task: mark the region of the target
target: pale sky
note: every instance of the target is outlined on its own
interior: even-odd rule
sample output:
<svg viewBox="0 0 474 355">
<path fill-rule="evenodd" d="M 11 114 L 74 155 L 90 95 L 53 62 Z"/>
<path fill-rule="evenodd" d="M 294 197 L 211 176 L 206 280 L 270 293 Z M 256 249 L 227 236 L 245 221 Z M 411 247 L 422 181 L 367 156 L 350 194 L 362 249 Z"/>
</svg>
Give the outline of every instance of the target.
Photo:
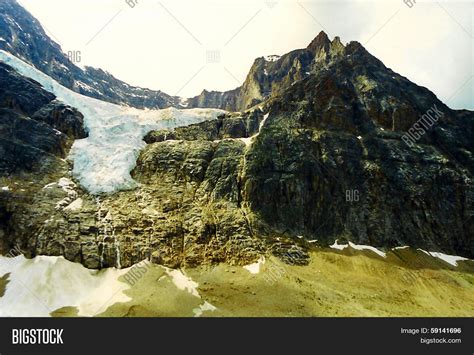
<svg viewBox="0 0 474 355">
<path fill-rule="evenodd" d="M 187 97 L 197 95 L 203 90 L 230 90 L 242 84 L 256 56 L 283 54 L 294 49 L 306 47 L 322 29 L 332 38 L 339 35 L 344 44 L 356 39 L 389 67 L 418 84 L 427 87 L 452 108 L 474 108 L 474 7 L 471 1 L 416 1 L 411 8 L 402 0 L 352 1 L 242 0 L 128 0 L 139 2 L 132 8 L 123 0 L 19 0 L 45 26 L 49 35 L 61 45 L 64 51 L 82 51 L 82 65 L 89 65 L 107 70 L 120 79 L 135 85 L 163 91 L 169 94 Z M 212 54 L 215 64 L 207 61 L 208 50 Z"/>
</svg>

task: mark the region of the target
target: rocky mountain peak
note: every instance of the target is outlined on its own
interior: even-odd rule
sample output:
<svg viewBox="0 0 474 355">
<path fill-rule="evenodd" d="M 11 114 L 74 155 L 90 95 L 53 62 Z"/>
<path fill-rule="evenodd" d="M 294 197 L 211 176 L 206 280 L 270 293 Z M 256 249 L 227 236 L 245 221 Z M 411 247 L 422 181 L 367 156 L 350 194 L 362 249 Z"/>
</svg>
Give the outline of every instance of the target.
<svg viewBox="0 0 474 355">
<path fill-rule="evenodd" d="M 331 42 L 327 34 L 323 31 L 321 31 L 313 40 L 308 46 L 307 48 L 313 52 L 315 53 L 319 51 L 324 48 L 326 50 L 330 48 Z"/>
</svg>

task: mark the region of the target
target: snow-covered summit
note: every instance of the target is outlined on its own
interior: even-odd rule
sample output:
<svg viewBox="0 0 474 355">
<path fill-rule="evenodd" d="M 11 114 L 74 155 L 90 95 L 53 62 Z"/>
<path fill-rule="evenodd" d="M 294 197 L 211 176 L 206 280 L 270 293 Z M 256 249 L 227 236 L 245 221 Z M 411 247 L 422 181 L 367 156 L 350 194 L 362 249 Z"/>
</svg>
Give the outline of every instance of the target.
<svg viewBox="0 0 474 355">
<path fill-rule="evenodd" d="M 112 104 L 81 95 L 66 88 L 45 74 L 7 52 L 0 50 L 0 60 L 16 69 L 22 75 L 30 78 L 38 82 L 48 91 L 56 95 L 59 100 L 79 110 L 84 116 L 84 124 L 89 134 L 88 138 L 76 141 L 71 149 L 70 156 L 74 161 L 73 176 L 92 194 L 109 193 L 132 188 L 136 185 L 129 172 L 134 168 L 140 151 L 146 145 L 142 138 L 150 131 L 160 129 L 172 129 L 179 127 L 214 119 L 225 111 L 213 109 L 200 109 L 180 110 L 173 108 L 161 110 L 143 110 Z"/>
</svg>

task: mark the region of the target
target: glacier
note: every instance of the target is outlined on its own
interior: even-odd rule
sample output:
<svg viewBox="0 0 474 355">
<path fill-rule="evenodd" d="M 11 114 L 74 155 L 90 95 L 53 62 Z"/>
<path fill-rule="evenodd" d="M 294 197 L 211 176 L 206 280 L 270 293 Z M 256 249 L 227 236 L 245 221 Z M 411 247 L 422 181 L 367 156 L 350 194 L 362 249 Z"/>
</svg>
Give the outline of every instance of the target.
<svg viewBox="0 0 474 355">
<path fill-rule="evenodd" d="M 40 83 L 46 91 L 53 93 L 59 100 L 79 110 L 84 116 L 84 125 L 89 134 L 87 138 L 75 141 L 71 149 L 69 158 L 73 161 L 73 177 L 91 194 L 113 193 L 122 190 L 128 190 L 138 186 L 129 173 L 134 169 L 139 154 L 146 144 L 143 139 L 148 132 L 160 129 L 173 129 L 215 119 L 226 111 L 215 109 L 181 109 L 171 108 L 160 110 L 143 110 L 114 104 L 81 95 L 66 88 L 45 74 L 18 58 L 7 52 L 0 50 L 0 61 L 12 67 L 19 73 Z"/>
</svg>

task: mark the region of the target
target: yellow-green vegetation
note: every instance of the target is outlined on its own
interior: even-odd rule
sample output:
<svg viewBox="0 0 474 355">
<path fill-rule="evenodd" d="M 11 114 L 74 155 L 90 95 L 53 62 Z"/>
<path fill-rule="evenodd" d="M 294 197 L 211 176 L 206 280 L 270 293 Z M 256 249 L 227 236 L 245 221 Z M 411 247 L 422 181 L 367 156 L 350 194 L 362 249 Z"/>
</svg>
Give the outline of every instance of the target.
<svg viewBox="0 0 474 355">
<path fill-rule="evenodd" d="M 474 262 L 462 260 L 457 267 L 451 266 L 443 261 L 410 249 L 398 250 L 388 253 L 384 259 L 369 251 L 356 251 L 350 248 L 343 251 L 320 249 L 311 252 L 311 263 L 306 266 L 294 266 L 285 264 L 273 257 L 268 258 L 258 274 L 252 274 L 244 268 L 222 264 L 215 267 L 201 267 L 184 270 L 199 285 L 198 289 L 201 299 L 175 287 L 169 278 L 164 277 L 161 267 L 153 266 L 140 281 L 125 293 L 133 299 L 129 303 L 112 305 L 102 316 L 193 316 L 195 308 L 207 301 L 218 309 L 204 312 L 203 317 L 343 317 L 404 317 L 408 316 L 421 317 L 425 316 L 442 317 L 474 317 Z"/>
<path fill-rule="evenodd" d="M 356 81 L 357 89 L 363 93 L 368 92 L 377 87 L 377 83 L 363 75 L 359 75 L 358 77 L 357 75 Z"/>
<path fill-rule="evenodd" d="M 1 277 L 0 278 L 0 297 L 3 297 L 4 293 L 5 295 L 6 287 L 8 283 L 9 274 L 6 274 Z"/>
</svg>

